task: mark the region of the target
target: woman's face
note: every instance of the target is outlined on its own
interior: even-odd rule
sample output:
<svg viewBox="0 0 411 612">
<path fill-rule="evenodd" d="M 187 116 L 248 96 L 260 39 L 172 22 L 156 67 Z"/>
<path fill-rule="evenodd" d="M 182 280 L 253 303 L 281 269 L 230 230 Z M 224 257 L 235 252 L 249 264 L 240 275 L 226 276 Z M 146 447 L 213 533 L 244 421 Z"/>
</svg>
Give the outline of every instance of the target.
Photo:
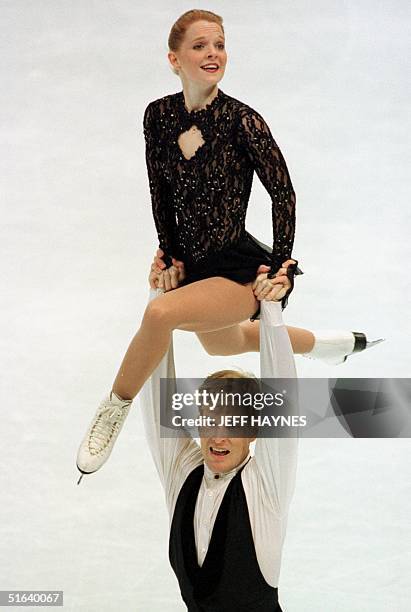
<svg viewBox="0 0 411 612">
<path fill-rule="evenodd" d="M 224 74 L 227 58 L 224 35 L 220 27 L 217 23 L 202 20 L 195 22 L 188 27 L 186 34 L 179 51 L 175 53 L 171 52 L 168 55 L 169 59 L 175 68 L 179 71 L 179 75 L 183 82 L 193 82 L 211 85 L 220 81 Z M 216 63 L 219 68 L 213 72 L 207 72 L 202 66 L 212 63 Z"/>
</svg>

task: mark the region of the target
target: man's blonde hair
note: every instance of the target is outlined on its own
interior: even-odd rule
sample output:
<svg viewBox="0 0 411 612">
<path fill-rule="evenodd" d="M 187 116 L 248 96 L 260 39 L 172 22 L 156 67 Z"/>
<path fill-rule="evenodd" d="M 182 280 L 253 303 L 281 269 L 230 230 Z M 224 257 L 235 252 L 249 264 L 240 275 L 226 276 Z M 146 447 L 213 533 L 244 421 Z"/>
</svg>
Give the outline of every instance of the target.
<svg viewBox="0 0 411 612">
<path fill-rule="evenodd" d="M 199 387 L 199 392 L 205 391 L 216 396 L 221 393 L 220 400 L 211 410 L 212 414 L 236 416 L 245 415 L 249 417 L 254 414 L 254 409 L 250 401 L 256 394 L 261 395 L 261 381 L 256 378 L 254 374 L 240 370 L 225 369 L 213 373 L 208 376 Z M 255 438 L 258 432 L 258 426 L 249 424 L 247 426 L 233 427 L 231 431 L 235 437 L 240 437 Z M 210 407 L 206 404 L 199 407 L 199 411 L 200 415 L 210 415 Z M 246 402 L 243 399 L 248 398 Z"/>
</svg>

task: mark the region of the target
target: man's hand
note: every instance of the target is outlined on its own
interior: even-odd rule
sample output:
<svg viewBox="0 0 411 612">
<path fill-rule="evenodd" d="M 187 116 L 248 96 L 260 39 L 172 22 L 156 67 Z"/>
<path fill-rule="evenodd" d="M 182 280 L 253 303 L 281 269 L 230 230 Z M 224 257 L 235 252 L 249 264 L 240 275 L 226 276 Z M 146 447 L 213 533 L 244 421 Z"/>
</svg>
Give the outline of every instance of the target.
<svg viewBox="0 0 411 612">
<path fill-rule="evenodd" d="M 150 288 L 162 288 L 166 291 L 176 288 L 185 277 L 184 263 L 172 257 L 172 266 L 167 269 L 165 262 L 161 259 L 164 253 L 161 249 L 157 249 L 156 254 L 154 257 L 149 277 Z"/>
<path fill-rule="evenodd" d="M 287 268 L 291 263 L 295 263 L 293 259 L 288 259 L 283 263 L 281 268 L 276 273 L 274 278 L 270 279 L 267 278 L 270 267 L 263 265 L 259 266 L 257 273 L 257 277 L 252 287 L 255 296 L 258 300 L 281 301 L 290 287 L 291 287 L 291 283 L 287 276 Z"/>
</svg>

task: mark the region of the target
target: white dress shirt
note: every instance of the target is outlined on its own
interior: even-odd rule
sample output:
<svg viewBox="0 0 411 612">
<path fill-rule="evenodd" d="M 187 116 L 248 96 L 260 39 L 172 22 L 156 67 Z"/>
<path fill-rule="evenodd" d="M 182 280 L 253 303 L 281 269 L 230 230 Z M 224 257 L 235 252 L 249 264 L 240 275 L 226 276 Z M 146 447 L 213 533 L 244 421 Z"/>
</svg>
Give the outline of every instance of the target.
<svg viewBox="0 0 411 612">
<path fill-rule="evenodd" d="M 202 565 L 207 551 L 217 513 L 227 487 L 231 479 L 246 462 L 241 477 L 246 497 L 257 559 L 263 576 L 270 586 L 278 587 L 282 550 L 286 529 L 289 506 L 294 491 L 297 456 L 298 438 L 261 438 L 256 439 L 254 456 L 248 455 L 241 464 L 228 473 L 219 473 L 219 479 L 204 463 L 204 474 L 197 498 L 194 519 L 194 529 L 198 563 Z M 201 449 L 193 438 L 163 438 L 160 434 L 160 378 L 175 378 L 173 347 L 172 340 L 168 351 L 159 365 L 140 391 L 141 408 L 148 444 L 164 489 L 169 515 L 170 528 L 177 497 L 183 484 L 190 472 L 203 462 Z M 282 319 L 281 303 L 262 300 L 261 305 L 260 334 L 260 378 L 296 378 L 296 373 L 293 353 L 287 330 Z M 162 290 L 150 289 L 150 299 L 161 298 Z"/>
</svg>

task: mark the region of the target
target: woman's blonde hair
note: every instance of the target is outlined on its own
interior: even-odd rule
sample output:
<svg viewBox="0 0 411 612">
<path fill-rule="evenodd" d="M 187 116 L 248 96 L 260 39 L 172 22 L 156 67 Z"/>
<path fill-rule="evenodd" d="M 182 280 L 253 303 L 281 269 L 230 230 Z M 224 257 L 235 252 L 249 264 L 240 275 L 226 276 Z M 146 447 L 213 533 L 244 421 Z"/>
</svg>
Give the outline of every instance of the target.
<svg viewBox="0 0 411 612">
<path fill-rule="evenodd" d="M 210 11 L 197 9 L 193 9 L 186 12 L 179 17 L 172 27 L 168 39 L 168 43 L 169 51 L 176 53 L 180 48 L 189 26 L 196 21 L 203 20 L 216 23 L 220 26 L 224 35 L 224 30 L 222 17 Z M 172 70 L 174 74 L 178 75 L 178 71 L 172 66 Z"/>
</svg>

